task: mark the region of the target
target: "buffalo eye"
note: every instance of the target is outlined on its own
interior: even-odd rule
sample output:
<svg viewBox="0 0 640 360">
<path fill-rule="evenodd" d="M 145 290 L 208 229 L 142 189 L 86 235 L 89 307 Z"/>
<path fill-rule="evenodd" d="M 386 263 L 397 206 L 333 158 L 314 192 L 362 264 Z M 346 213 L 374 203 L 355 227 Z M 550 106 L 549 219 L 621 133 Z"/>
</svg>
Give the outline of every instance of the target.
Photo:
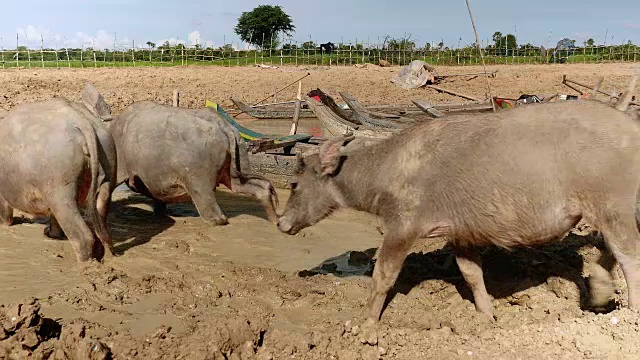
<svg viewBox="0 0 640 360">
<path fill-rule="evenodd" d="M 298 183 L 296 182 L 292 182 L 290 185 L 292 190 L 295 190 L 297 187 Z"/>
</svg>

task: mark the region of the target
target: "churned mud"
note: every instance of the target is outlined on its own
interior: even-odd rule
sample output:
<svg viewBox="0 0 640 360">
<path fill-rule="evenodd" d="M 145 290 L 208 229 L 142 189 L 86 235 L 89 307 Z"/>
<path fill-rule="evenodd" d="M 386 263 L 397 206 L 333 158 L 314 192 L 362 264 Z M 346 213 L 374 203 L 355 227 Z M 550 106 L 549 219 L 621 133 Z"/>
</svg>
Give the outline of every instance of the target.
<svg viewBox="0 0 640 360">
<path fill-rule="evenodd" d="M 484 273 L 489 293 L 494 297 L 497 320 L 491 321 L 475 311 L 471 296 L 448 249 L 441 240 L 419 241 L 411 251 L 376 332 L 362 327 L 372 270 L 382 238 L 375 217 L 349 210 L 340 211 L 295 236 L 283 235 L 271 224 L 257 201 L 222 190 L 217 197 L 231 224 L 215 228 L 204 224 L 191 204 L 169 205 L 169 217 L 154 217 L 149 200 L 126 191 L 117 190 L 109 221 L 119 257 L 108 257 L 101 263 L 78 264 L 68 241 L 49 240 L 42 235 L 45 220 L 18 213 L 18 224 L 0 231 L 0 359 L 380 359 L 640 359 L 640 312 L 628 310 L 626 285 L 618 269 L 615 281 L 615 296 L 607 307 L 593 310 L 589 305 L 589 276 L 604 247 L 602 239 L 585 228 L 578 229 L 559 244 L 507 252 L 493 247 L 483 251 Z M 182 90 L 181 106 L 202 107 L 205 97 L 231 108 L 228 98 L 235 95 L 255 102 L 268 95 L 274 84 L 285 85 L 308 70 L 290 68 L 274 70 L 198 67 L 164 69 L 0 70 L 0 108 L 9 109 L 19 103 L 61 95 L 74 96 L 86 80 L 91 80 L 113 106 L 115 114 L 133 101 L 148 99 L 169 103 L 174 87 Z M 560 85 L 563 73 L 591 84 L 597 76 L 607 76 L 603 88 L 623 89 L 632 67 L 627 64 L 489 67 L 500 71 L 492 82 L 495 94 L 518 97 L 520 93 L 572 93 Z M 409 103 L 411 98 L 425 98 L 434 102 L 458 100 L 429 90 L 405 91 L 389 83 L 393 69 L 312 69 L 304 89 L 321 86 L 333 91 L 347 90 L 366 103 Z M 481 79 L 457 80 L 442 86 L 482 97 L 486 85 Z M 286 133 L 288 122 L 244 121 L 263 132 Z M 288 191 L 278 190 L 281 206 L 286 202 Z M 474 68 L 444 68 L 442 72 L 467 71 Z M 309 121 L 302 123 L 310 129 L 317 125 Z"/>
</svg>

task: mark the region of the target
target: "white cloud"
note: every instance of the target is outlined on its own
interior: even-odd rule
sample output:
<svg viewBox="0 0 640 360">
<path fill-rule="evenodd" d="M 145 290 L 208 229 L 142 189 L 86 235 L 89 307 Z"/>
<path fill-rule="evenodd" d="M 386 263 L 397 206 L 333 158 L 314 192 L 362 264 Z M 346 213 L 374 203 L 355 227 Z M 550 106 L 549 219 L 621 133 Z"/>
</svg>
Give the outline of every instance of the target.
<svg viewBox="0 0 640 360">
<path fill-rule="evenodd" d="M 99 30 L 95 35 L 91 35 L 84 32 L 77 32 L 75 37 L 70 40 L 78 45 L 86 47 L 91 47 L 97 49 L 112 49 L 114 45 L 115 34 L 110 34 L 103 30 Z M 130 43 L 127 38 L 123 38 L 123 42 Z"/>
<path fill-rule="evenodd" d="M 71 36 L 56 33 L 49 29 L 29 25 L 23 28 L 17 28 L 18 40 L 20 46 L 26 46 L 33 49 L 39 49 L 43 40 L 44 48 L 78 48 L 113 49 L 115 40 L 115 45 L 117 49 L 130 49 L 133 43 L 136 48 L 147 48 L 146 40 L 142 39 L 136 39 L 135 45 L 129 36 L 118 35 L 113 32 L 108 32 L 104 30 L 99 30 L 94 33 L 79 31 Z M 187 33 L 186 40 L 176 37 L 161 39 L 156 42 L 156 46 L 160 46 L 167 41 L 173 46 L 179 44 L 183 44 L 187 46 L 193 46 L 197 44 L 208 47 L 213 46 L 213 42 L 210 40 L 203 39 L 201 34 L 197 29 Z M 3 43 L 5 48 L 11 43 L 15 44 L 15 35 L 11 41 L 11 38 L 4 36 Z"/>
<path fill-rule="evenodd" d="M 189 41 L 188 45 L 191 45 L 202 44 L 200 31 L 194 30 L 188 34 L 188 41 Z"/>
<path fill-rule="evenodd" d="M 168 43 L 172 46 L 174 46 L 178 44 L 185 44 L 185 42 L 186 41 L 175 38 L 171 38 L 167 39 L 164 39 L 158 40 L 156 43 L 158 47 L 166 42 L 170 42 Z"/>
</svg>

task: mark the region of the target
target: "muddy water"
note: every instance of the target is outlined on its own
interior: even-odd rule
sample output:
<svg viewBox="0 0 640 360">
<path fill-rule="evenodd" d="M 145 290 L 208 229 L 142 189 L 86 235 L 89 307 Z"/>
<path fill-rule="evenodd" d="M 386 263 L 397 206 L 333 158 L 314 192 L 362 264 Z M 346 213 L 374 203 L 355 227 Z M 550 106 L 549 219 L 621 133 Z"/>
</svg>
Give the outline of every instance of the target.
<svg viewBox="0 0 640 360">
<path fill-rule="evenodd" d="M 167 238 L 176 230 L 184 233 L 195 233 L 202 240 L 197 244 L 203 246 L 196 251 L 215 260 L 223 260 L 241 264 L 273 268 L 287 272 L 310 270 L 321 266 L 325 263 L 335 263 L 344 271 L 350 273 L 360 273 L 359 265 L 351 268 L 344 256 L 353 250 L 363 251 L 381 245 L 382 238 L 375 226 L 377 220 L 373 216 L 351 210 L 341 210 L 310 229 L 305 229 L 295 236 L 286 235 L 279 232 L 274 224 L 269 223 L 259 203 L 248 197 L 236 195 L 224 189 L 219 189 L 217 198 L 222 209 L 233 226 L 214 228 L 202 221 L 192 203 L 172 204 L 168 205 L 168 213 L 179 229 L 167 229 Z M 142 210 L 123 214 L 127 222 L 133 222 L 151 217 L 151 205 L 147 199 L 128 190 L 120 188 L 114 195 L 115 201 L 126 201 L 130 207 Z M 285 203 L 288 197 L 288 190 L 277 190 L 281 206 Z M 354 234 L 367 234 L 356 238 Z M 115 226 L 120 226 L 116 221 Z"/>
</svg>

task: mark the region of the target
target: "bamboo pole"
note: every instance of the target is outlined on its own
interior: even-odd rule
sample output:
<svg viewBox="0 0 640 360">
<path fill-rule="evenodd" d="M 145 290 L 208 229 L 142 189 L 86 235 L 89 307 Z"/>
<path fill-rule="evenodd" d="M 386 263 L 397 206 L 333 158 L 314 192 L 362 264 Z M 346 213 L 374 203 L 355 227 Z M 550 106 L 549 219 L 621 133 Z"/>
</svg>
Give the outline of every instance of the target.
<svg viewBox="0 0 640 360">
<path fill-rule="evenodd" d="M 479 37 L 475 23 L 470 6 L 469 0 L 465 0 L 468 10 L 474 31 L 476 39 L 476 46 L 479 50 L 482 63 L 485 74 L 486 76 L 487 72 L 483 54 L 480 46 L 480 42 Z M 485 76 L 487 83 L 487 89 L 489 94 L 489 98 L 494 112 L 496 111 L 495 105 L 491 91 L 491 87 L 489 77 Z"/>
<path fill-rule="evenodd" d="M 302 81 L 298 81 L 298 90 L 296 99 L 295 104 L 293 120 L 292 126 L 290 131 L 290 135 L 295 135 L 297 132 L 299 121 L 300 114 L 300 110 L 302 99 Z"/>
</svg>

